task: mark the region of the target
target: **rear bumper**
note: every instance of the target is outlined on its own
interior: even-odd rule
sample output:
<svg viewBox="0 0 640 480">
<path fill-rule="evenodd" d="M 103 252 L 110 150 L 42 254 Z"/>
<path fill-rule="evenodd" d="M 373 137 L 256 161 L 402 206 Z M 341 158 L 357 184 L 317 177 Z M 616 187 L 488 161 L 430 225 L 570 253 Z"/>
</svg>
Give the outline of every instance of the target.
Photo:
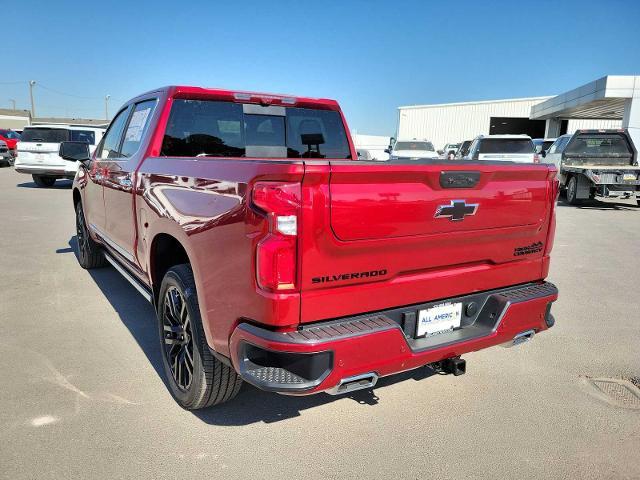
<svg viewBox="0 0 640 480">
<path fill-rule="evenodd" d="M 77 169 L 77 165 L 67 167 L 65 166 L 53 166 L 49 167 L 40 165 L 15 164 L 15 170 L 19 173 L 48 176 L 60 178 L 74 179 Z"/>
<path fill-rule="evenodd" d="M 297 331 L 277 332 L 243 322 L 235 329 L 230 342 L 231 360 L 234 367 L 245 381 L 265 390 L 291 394 L 310 394 L 333 389 L 344 379 L 369 374 L 382 377 L 497 345 L 510 343 L 522 333 L 531 331 L 538 333 L 552 327 L 554 320 L 550 313 L 551 303 L 557 299 L 558 291 L 552 283 L 540 282 L 496 290 L 336 320 L 305 325 Z M 417 311 L 444 302 L 463 302 L 463 313 L 462 327 L 450 332 L 427 338 L 414 338 Z M 474 303 L 476 308 L 466 308 Z"/>
</svg>

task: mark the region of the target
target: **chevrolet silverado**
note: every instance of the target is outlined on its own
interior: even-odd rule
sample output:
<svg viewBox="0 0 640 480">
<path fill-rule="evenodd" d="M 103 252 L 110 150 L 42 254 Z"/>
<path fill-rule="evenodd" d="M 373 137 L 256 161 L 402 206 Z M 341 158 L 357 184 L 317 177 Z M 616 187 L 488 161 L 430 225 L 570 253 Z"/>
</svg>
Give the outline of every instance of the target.
<svg viewBox="0 0 640 480">
<path fill-rule="evenodd" d="M 79 264 L 86 269 L 112 264 L 155 307 L 157 314 L 157 332 L 169 389 L 182 408 L 197 409 L 227 401 L 237 394 L 243 380 L 267 391 L 296 395 L 324 392 L 335 394 L 373 387 L 379 377 L 430 365 L 444 373 L 465 373 L 464 354 L 500 344 L 513 345 L 530 339 L 555 324 L 550 309 L 558 290 L 546 280 L 553 241 L 558 184 L 554 165 L 500 161 L 448 160 L 434 158 L 372 162 L 359 160 L 341 110 L 334 100 L 174 86 L 143 93 L 122 106 L 92 155 L 86 142 L 62 142 L 59 153 L 63 159 L 80 163 L 73 185 Z"/>
</svg>

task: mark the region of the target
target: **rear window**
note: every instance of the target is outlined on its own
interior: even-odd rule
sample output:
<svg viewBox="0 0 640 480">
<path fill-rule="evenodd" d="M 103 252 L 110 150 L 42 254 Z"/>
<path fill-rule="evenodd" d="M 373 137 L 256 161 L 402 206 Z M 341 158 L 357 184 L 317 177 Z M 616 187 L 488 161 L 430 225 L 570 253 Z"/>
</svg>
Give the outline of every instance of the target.
<svg viewBox="0 0 640 480">
<path fill-rule="evenodd" d="M 350 158 L 349 146 L 342 121 L 339 112 L 290 107 L 273 107 L 264 109 L 265 114 L 260 113 L 261 107 L 248 104 L 246 110 L 243 104 L 221 101 L 176 99 L 173 104 L 162 146 L 161 154 L 165 156 L 187 156 L 293 158 Z"/>
<path fill-rule="evenodd" d="M 69 130 L 56 128 L 24 128 L 20 141 L 28 142 L 58 143 L 69 140 Z"/>
<path fill-rule="evenodd" d="M 403 141 L 395 143 L 394 150 L 402 151 L 403 150 L 431 151 L 435 151 L 432 142 L 401 142 Z"/>
<path fill-rule="evenodd" d="M 70 136 L 72 141 L 79 141 L 88 143 L 95 146 L 95 131 L 79 130 L 70 130 Z"/>
<path fill-rule="evenodd" d="M 503 153 L 526 154 L 531 153 L 535 153 L 535 148 L 533 142 L 528 139 L 482 139 L 480 143 L 478 151 L 480 154 Z"/>
<path fill-rule="evenodd" d="M 578 134 L 576 138 L 570 142 L 565 150 L 565 154 L 569 155 L 600 156 L 610 156 L 631 155 L 632 151 L 624 135 L 623 134 Z"/>
</svg>

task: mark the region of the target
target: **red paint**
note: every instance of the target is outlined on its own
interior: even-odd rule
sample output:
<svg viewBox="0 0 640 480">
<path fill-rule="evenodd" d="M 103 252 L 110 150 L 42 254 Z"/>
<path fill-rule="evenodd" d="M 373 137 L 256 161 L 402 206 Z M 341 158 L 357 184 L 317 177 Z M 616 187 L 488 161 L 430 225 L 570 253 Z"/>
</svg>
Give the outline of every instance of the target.
<svg viewBox="0 0 640 480">
<path fill-rule="evenodd" d="M 242 92 L 240 100 L 234 91 L 188 87 L 168 87 L 141 95 L 125 105 L 155 98 L 158 102 L 138 152 L 127 159 L 94 160 L 90 171 L 82 168 L 73 186 L 80 192 L 88 221 L 102 229 L 121 249 L 103 245 L 149 287 L 158 287 L 153 246 L 159 235 L 170 235 L 183 246 L 193 267 L 205 333 L 210 346 L 222 355 L 233 357 L 237 342 L 243 337 L 236 328 L 244 320 L 274 329 L 294 329 L 301 323 L 329 319 L 429 301 L 545 279 L 554 232 L 557 183 L 552 165 L 500 164 L 458 162 L 443 164 L 377 164 L 348 160 L 158 157 L 173 98 L 193 98 L 279 105 L 336 110 L 345 118 L 334 100 Z M 384 332 L 330 345 L 342 364 L 317 389 L 324 389 L 340 377 L 374 368 L 383 375 L 501 343 L 526 328 L 545 329 L 543 315 L 547 300 L 514 305 L 499 330 L 488 337 L 421 354 L 410 353 L 400 332 Z M 460 199 L 479 205 L 476 214 L 458 222 L 433 217 L 438 207 Z M 475 171 L 481 175 L 476 187 L 447 190 L 438 185 L 441 171 Z M 283 289 L 268 280 L 258 284 L 257 255 L 262 245 L 267 256 L 283 248 L 282 273 L 273 269 L 274 262 L 261 266 L 265 280 L 281 274 Z M 297 215 L 297 236 L 285 237 L 273 229 L 274 215 Z M 264 185 L 286 185 L 285 191 L 295 199 L 292 211 L 280 201 L 285 197 L 265 193 Z M 545 247 L 533 253 L 514 257 L 515 249 L 540 242 Z M 331 282 L 313 282 L 316 277 L 339 278 Z M 352 159 L 358 157 L 348 134 Z M 287 349 L 288 345 L 264 345 L 276 349 Z M 360 272 L 385 272 L 371 277 Z M 133 182 L 128 188 L 122 179 L 126 177 Z"/>
</svg>

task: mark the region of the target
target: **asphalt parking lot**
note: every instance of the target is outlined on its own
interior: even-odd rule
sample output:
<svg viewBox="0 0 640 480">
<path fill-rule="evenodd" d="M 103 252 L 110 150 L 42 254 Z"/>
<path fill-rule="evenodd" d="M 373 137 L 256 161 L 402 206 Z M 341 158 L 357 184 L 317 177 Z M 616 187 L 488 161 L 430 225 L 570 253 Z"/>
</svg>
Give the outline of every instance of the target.
<svg viewBox="0 0 640 480">
<path fill-rule="evenodd" d="M 640 410 L 605 401 L 587 378 L 633 379 L 640 376 L 640 209 L 632 202 L 597 202 L 581 209 L 560 205 L 550 280 L 558 285 L 561 297 L 554 307 L 557 326 L 523 346 L 511 349 L 495 348 L 467 355 L 467 374 L 460 377 L 432 375 L 428 368 L 381 380 L 373 392 L 359 392 L 347 397 L 316 396 L 299 398 L 276 396 L 245 385 L 234 402 L 195 413 L 182 410 L 172 399 L 163 382 L 152 307 L 111 267 L 87 273 L 76 262 L 74 220 L 69 182 L 58 182 L 54 189 L 36 189 L 30 177 L 0 168 L 0 379 L 0 478 L 292 478 L 640 478 Z"/>
</svg>

